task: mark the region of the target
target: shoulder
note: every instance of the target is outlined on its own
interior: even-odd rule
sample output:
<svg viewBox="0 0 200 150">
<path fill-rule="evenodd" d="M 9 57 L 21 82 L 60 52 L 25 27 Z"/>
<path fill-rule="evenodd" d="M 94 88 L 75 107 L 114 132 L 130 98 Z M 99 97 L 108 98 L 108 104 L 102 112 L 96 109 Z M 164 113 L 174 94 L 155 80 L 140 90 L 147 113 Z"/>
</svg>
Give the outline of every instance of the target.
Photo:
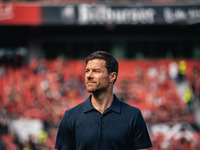
<svg viewBox="0 0 200 150">
<path fill-rule="evenodd" d="M 74 118 L 75 120 L 75 118 L 80 116 L 81 113 L 83 113 L 84 103 L 83 101 L 82 103 L 81 103 L 76 106 L 65 111 L 63 118 L 67 118 L 70 119 Z"/>
<path fill-rule="evenodd" d="M 134 106 L 132 106 L 122 101 L 120 101 L 121 109 L 123 111 L 127 112 L 131 113 L 129 112 L 134 113 L 140 113 L 141 112 L 140 109 Z"/>
<path fill-rule="evenodd" d="M 129 121 L 143 120 L 143 116 L 141 110 L 138 108 L 134 106 L 132 106 L 124 102 L 120 101 L 121 109 L 121 115 L 125 118 L 131 120 Z"/>
<path fill-rule="evenodd" d="M 131 105 L 127 104 L 127 103 L 122 101 L 115 95 L 114 94 L 115 98 L 115 105 L 119 105 L 120 107 L 121 112 L 124 113 L 139 113 L 140 111 L 140 109 Z"/>
</svg>

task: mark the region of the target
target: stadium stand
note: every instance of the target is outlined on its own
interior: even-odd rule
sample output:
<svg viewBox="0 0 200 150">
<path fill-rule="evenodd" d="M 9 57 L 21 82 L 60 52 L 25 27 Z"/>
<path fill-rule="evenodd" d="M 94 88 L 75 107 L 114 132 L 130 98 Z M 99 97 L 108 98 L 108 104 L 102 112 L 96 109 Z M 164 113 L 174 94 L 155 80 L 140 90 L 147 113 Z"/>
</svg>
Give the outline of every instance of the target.
<svg viewBox="0 0 200 150">
<path fill-rule="evenodd" d="M 60 58 L 53 60 L 47 60 L 43 58 L 39 60 L 32 59 L 28 65 L 14 66 L 0 65 L 0 108 L 0 116 L 1 134 L 0 143 L 1 149 L 6 146 L 7 150 L 13 150 L 21 148 L 36 149 L 53 149 L 54 145 L 55 136 L 57 132 L 57 128 L 64 111 L 80 103 L 89 96 L 84 87 L 84 70 L 85 64 L 84 60 L 67 60 Z M 200 61 L 196 60 L 172 60 L 164 59 L 158 60 L 149 59 L 145 60 L 119 60 L 119 68 L 120 72 L 114 89 L 117 96 L 122 100 L 141 109 L 148 124 L 152 125 L 164 123 L 170 125 L 182 122 L 186 122 L 191 125 L 195 124 L 194 108 L 193 105 L 195 101 L 199 101 L 200 81 Z M 169 139 L 171 142 L 170 146 L 162 143 L 166 140 L 166 135 L 159 133 L 154 134 L 153 128 L 150 128 L 152 140 L 154 144 L 153 150 L 163 149 L 174 150 L 174 144 L 181 149 L 195 150 L 200 148 L 199 142 L 197 142 L 200 138 L 200 134 L 192 132 L 193 140 L 187 138 L 186 134 L 183 134 L 178 137 L 173 136 Z M 43 131 L 36 137 L 30 135 L 27 141 L 20 142 L 19 138 L 15 132 L 11 132 L 8 128 L 11 120 L 20 118 L 33 119 L 40 119 L 44 125 Z M 185 90 L 180 90 L 179 85 L 184 83 L 186 86 Z"/>
</svg>

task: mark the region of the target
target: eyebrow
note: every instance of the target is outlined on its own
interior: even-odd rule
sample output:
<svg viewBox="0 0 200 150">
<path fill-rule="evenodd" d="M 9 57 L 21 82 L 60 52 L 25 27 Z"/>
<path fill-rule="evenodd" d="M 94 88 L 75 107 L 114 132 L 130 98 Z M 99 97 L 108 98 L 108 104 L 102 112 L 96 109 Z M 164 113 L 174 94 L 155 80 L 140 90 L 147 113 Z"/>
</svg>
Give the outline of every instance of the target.
<svg viewBox="0 0 200 150">
<path fill-rule="evenodd" d="M 97 68 L 92 69 L 86 68 L 85 71 L 90 70 L 99 71 L 103 71 L 101 69 Z"/>
</svg>

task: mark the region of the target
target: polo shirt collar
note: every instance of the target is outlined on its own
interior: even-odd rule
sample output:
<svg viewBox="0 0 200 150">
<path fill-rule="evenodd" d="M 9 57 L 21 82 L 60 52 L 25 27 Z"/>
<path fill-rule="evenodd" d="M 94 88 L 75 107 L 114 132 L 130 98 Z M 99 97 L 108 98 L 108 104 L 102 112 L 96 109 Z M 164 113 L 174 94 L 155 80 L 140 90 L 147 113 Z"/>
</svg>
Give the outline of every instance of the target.
<svg viewBox="0 0 200 150">
<path fill-rule="evenodd" d="M 120 101 L 116 96 L 115 94 L 114 96 L 114 100 L 111 106 L 110 107 L 111 110 L 116 112 L 119 113 L 121 112 Z"/>
<path fill-rule="evenodd" d="M 84 103 L 84 113 L 94 110 L 96 109 L 92 106 L 91 99 L 91 94 L 86 100 Z"/>
<path fill-rule="evenodd" d="M 120 113 L 121 112 L 120 105 L 120 101 L 116 96 L 115 94 L 114 96 L 114 100 L 112 104 L 109 109 L 115 112 Z M 96 109 L 94 108 L 91 102 L 91 94 L 86 100 L 84 104 L 84 113 L 94 110 Z"/>
</svg>

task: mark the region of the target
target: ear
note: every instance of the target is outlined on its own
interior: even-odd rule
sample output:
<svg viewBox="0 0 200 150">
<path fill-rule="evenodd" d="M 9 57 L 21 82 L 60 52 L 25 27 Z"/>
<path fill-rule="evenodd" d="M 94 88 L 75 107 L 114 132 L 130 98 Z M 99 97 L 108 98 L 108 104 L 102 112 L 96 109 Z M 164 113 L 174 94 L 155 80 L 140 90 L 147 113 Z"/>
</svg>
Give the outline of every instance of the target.
<svg viewBox="0 0 200 150">
<path fill-rule="evenodd" d="M 117 73 L 116 72 L 112 72 L 111 74 L 110 72 L 110 82 L 112 82 L 112 83 L 116 80 L 117 76 Z"/>
</svg>

